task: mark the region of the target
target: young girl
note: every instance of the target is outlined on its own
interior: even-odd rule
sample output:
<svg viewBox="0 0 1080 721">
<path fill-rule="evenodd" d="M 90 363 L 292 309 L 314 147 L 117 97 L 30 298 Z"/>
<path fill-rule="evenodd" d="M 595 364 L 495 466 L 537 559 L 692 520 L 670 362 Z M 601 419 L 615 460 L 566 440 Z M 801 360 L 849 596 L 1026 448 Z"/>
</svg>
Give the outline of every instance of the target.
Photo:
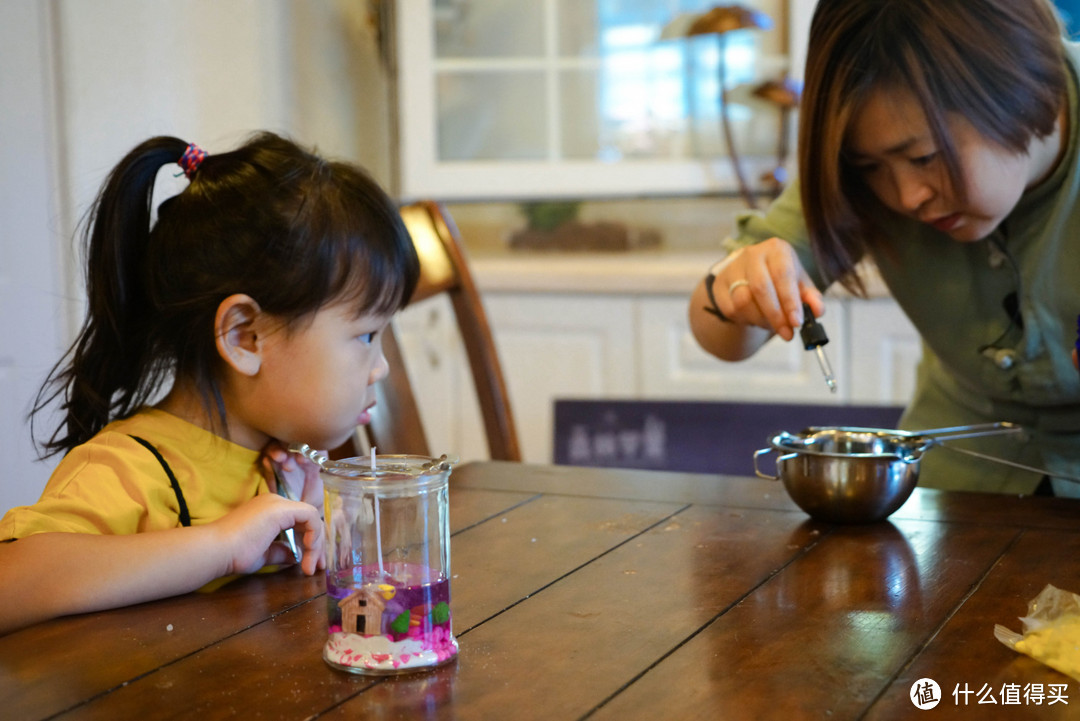
<svg viewBox="0 0 1080 721">
<path fill-rule="evenodd" d="M 322 492 L 316 469 L 283 451 L 291 441 L 334 449 L 370 418 L 374 384 L 389 370 L 381 350 L 381 332 L 412 293 L 420 270 L 415 251 L 394 204 L 365 173 L 348 164 L 326 161 L 273 134 L 263 133 L 233 152 L 211 155 L 174 137 L 157 137 L 140 144 L 111 172 L 87 224 L 89 314 L 76 342 L 41 391 L 35 414 L 59 397 L 65 416 L 45 450 L 66 453 L 36 505 L 11 509 L 0 522 L 0 562 L 0 632 L 61 615 L 104 609 L 191 591 L 220 578 L 290 561 L 293 555 L 275 538 L 292 528 L 302 550 L 302 570 L 310 575 L 323 566 Z M 157 172 L 178 164 L 191 182 L 181 193 L 161 203 L 155 223 L 150 215 Z M 271 493 L 274 466 L 299 502 Z"/>
<path fill-rule="evenodd" d="M 721 358 L 734 361 L 750 356 L 774 333 L 789 341 L 803 321 L 803 301 L 817 316 L 824 312 L 821 291 L 835 281 L 858 293 L 863 289 L 855 265 L 868 257 L 925 341 L 916 392 L 901 422 L 904 428 L 928 428 L 1008 420 L 1029 428 L 1028 440 L 999 439 L 986 451 L 1032 467 L 1080 477 L 1080 379 L 1071 361 L 1080 307 L 1080 168 L 1078 157 L 1077 47 L 1063 41 L 1055 12 L 1045 0 L 819 0 L 812 20 L 799 131 L 800 178 L 763 214 L 743 217 L 729 256 L 715 265 L 692 295 L 690 323 L 701 346 Z M 920 482 L 928 486 L 1027 493 L 1052 487 L 1042 475 L 942 450 L 924 457 Z M 1075 494 L 1080 486 L 1056 480 L 1053 492 Z"/>
</svg>

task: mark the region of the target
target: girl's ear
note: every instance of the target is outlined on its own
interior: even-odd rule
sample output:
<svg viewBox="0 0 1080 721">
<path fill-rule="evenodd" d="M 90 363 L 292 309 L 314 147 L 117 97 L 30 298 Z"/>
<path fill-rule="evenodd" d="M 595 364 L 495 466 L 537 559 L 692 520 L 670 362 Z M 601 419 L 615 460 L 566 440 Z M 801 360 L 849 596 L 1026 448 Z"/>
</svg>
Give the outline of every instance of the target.
<svg viewBox="0 0 1080 721">
<path fill-rule="evenodd" d="M 261 312 L 259 304 L 250 296 L 243 294 L 235 294 L 228 297 L 219 304 L 215 318 L 215 335 L 217 350 L 224 361 L 239 373 L 252 377 L 259 371 L 262 361 L 261 344 L 256 332 L 256 322 Z"/>
</svg>

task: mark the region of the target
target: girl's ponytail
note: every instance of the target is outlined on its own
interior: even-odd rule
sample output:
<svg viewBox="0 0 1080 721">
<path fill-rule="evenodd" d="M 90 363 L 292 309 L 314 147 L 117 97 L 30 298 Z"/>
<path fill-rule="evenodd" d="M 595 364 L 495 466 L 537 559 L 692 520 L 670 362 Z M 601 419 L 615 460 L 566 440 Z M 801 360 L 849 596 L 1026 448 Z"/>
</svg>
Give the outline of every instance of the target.
<svg viewBox="0 0 1080 721">
<path fill-rule="evenodd" d="M 165 371 L 155 361 L 156 355 L 147 336 L 151 306 L 147 295 L 145 262 L 150 232 L 153 192 L 157 174 L 164 164 L 178 163 L 188 144 L 173 137 L 157 137 L 138 145 L 113 169 L 84 222 L 87 261 L 86 287 L 88 298 L 87 317 L 74 344 L 53 370 L 37 396 L 32 417 L 60 397 L 63 420 L 49 440 L 42 445 L 46 456 L 68 450 L 88 440 L 115 416 L 122 417 L 145 403 Z"/>
</svg>

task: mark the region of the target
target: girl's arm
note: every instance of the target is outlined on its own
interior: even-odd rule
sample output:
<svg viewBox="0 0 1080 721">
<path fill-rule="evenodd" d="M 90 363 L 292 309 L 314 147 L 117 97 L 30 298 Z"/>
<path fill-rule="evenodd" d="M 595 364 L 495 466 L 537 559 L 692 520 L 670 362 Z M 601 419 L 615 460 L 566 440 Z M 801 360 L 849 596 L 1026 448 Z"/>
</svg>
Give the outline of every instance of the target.
<svg viewBox="0 0 1080 721">
<path fill-rule="evenodd" d="M 101 535 L 77 533 L 41 533 L 0 545 L 0 635 L 37 622 L 64 615 L 103 610 L 191 592 L 213 580 L 231 574 L 251 573 L 268 564 L 284 564 L 293 560 L 290 551 L 274 541 L 282 530 L 293 527 L 303 551 L 302 570 L 310 576 L 324 565 L 324 534 L 319 512 L 309 504 L 287 500 L 271 494 L 261 494 L 214 522 L 204 525 L 127 535 Z"/>
</svg>

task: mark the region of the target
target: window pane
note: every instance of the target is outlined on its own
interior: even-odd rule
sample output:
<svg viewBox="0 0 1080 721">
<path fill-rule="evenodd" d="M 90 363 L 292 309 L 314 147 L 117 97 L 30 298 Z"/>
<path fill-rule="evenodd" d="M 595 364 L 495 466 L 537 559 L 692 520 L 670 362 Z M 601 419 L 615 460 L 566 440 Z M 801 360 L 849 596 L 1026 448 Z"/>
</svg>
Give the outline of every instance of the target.
<svg viewBox="0 0 1080 721">
<path fill-rule="evenodd" d="M 598 5 L 592 2 L 583 2 L 579 0 L 559 0 L 557 14 L 558 22 L 557 27 L 559 54 L 564 57 L 595 56 L 598 52 L 598 43 L 600 20 Z"/>
<path fill-rule="evenodd" d="M 563 75 L 562 99 L 563 133 L 567 153 L 577 155 L 583 152 L 583 146 L 570 144 L 584 135 L 583 126 L 594 122 L 597 150 L 592 156 L 612 160 L 622 157 L 714 157 L 727 152 L 720 132 L 719 61 L 722 41 L 725 52 L 725 84 L 728 89 L 729 115 L 737 141 L 744 152 L 761 153 L 760 139 L 771 123 L 758 124 L 762 115 L 771 115 L 770 109 L 754 100 L 748 88 L 756 79 L 757 42 L 751 33 L 730 33 L 721 40 L 716 35 L 671 42 L 615 47 L 603 53 L 598 72 Z"/>
<path fill-rule="evenodd" d="M 440 73 L 437 78 L 436 102 L 439 121 L 439 160 L 537 160 L 547 158 L 547 114 L 544 73 L 540 72 L 460 72 Z"/>
<path fill-rule="evenodd" d="M 436 58 L 511 57 L 537 57 L 544 53 L 544 2 L 537 0 L 434 0 Z"/>
<path fill-rule="evenodd" d="M 598 80 L 596 71 L 581 70 L 564 72 L 560 76 L 560 123 L 562 142 L 562 156 L 567 159 L 618 159 L 611 156 L 610 150 L 614 145 L 614 138 L 604 136 L 613 130 L 598 116 L 597 90 Z"/>
<path fill-rule="evenodd" d="M 744 0 L 742 4 L 765 12 L 775 22 L 772 30 L 743 30 L 690 37 L 663 35 L 682 16 L 708 11 L 716 3 L 705 0 L 432 0 L 436 26 L 436 108 L 438 115 L 438 160 L 445 161 L 599 160 L 605 162 L 639 158 L 677 160 L 718 158 L 729 154 L 722 130 L 721 64 L 728 105 L 725 113 L 742 156 L 772 155 L 777 147 L 780 118 L 778 109 L 754 98 L 750 90 L 767 79 L 779 79 L 786 68 L 783 47 L 786 0 Z"/>
<path fill-rule="evenodd" d="M 751 31 L 736 31 L 721 36 L 706 35 L 684 41 L 684 61 L 682 65 L 685 111 L 691 130 L 688 142 L 690 155 L 708 157 L 727 154 L 727 147 L 722 135 L 720 53 L 724 52 L 723 82 L 728 91 L 728 120 L 731 124 L 733 137 L 740 152 L 747 155 L 766 153 L 772 145 L 762 145 L 761 140 L 766 131 L 771 135 L 767 141 L 775 145 L 775 111 L 764 103 L 755 99 L 751 92 L 753 85 L 762 80 L 759 70 L 760 55 L 758 34 Z"/>
</svg>

